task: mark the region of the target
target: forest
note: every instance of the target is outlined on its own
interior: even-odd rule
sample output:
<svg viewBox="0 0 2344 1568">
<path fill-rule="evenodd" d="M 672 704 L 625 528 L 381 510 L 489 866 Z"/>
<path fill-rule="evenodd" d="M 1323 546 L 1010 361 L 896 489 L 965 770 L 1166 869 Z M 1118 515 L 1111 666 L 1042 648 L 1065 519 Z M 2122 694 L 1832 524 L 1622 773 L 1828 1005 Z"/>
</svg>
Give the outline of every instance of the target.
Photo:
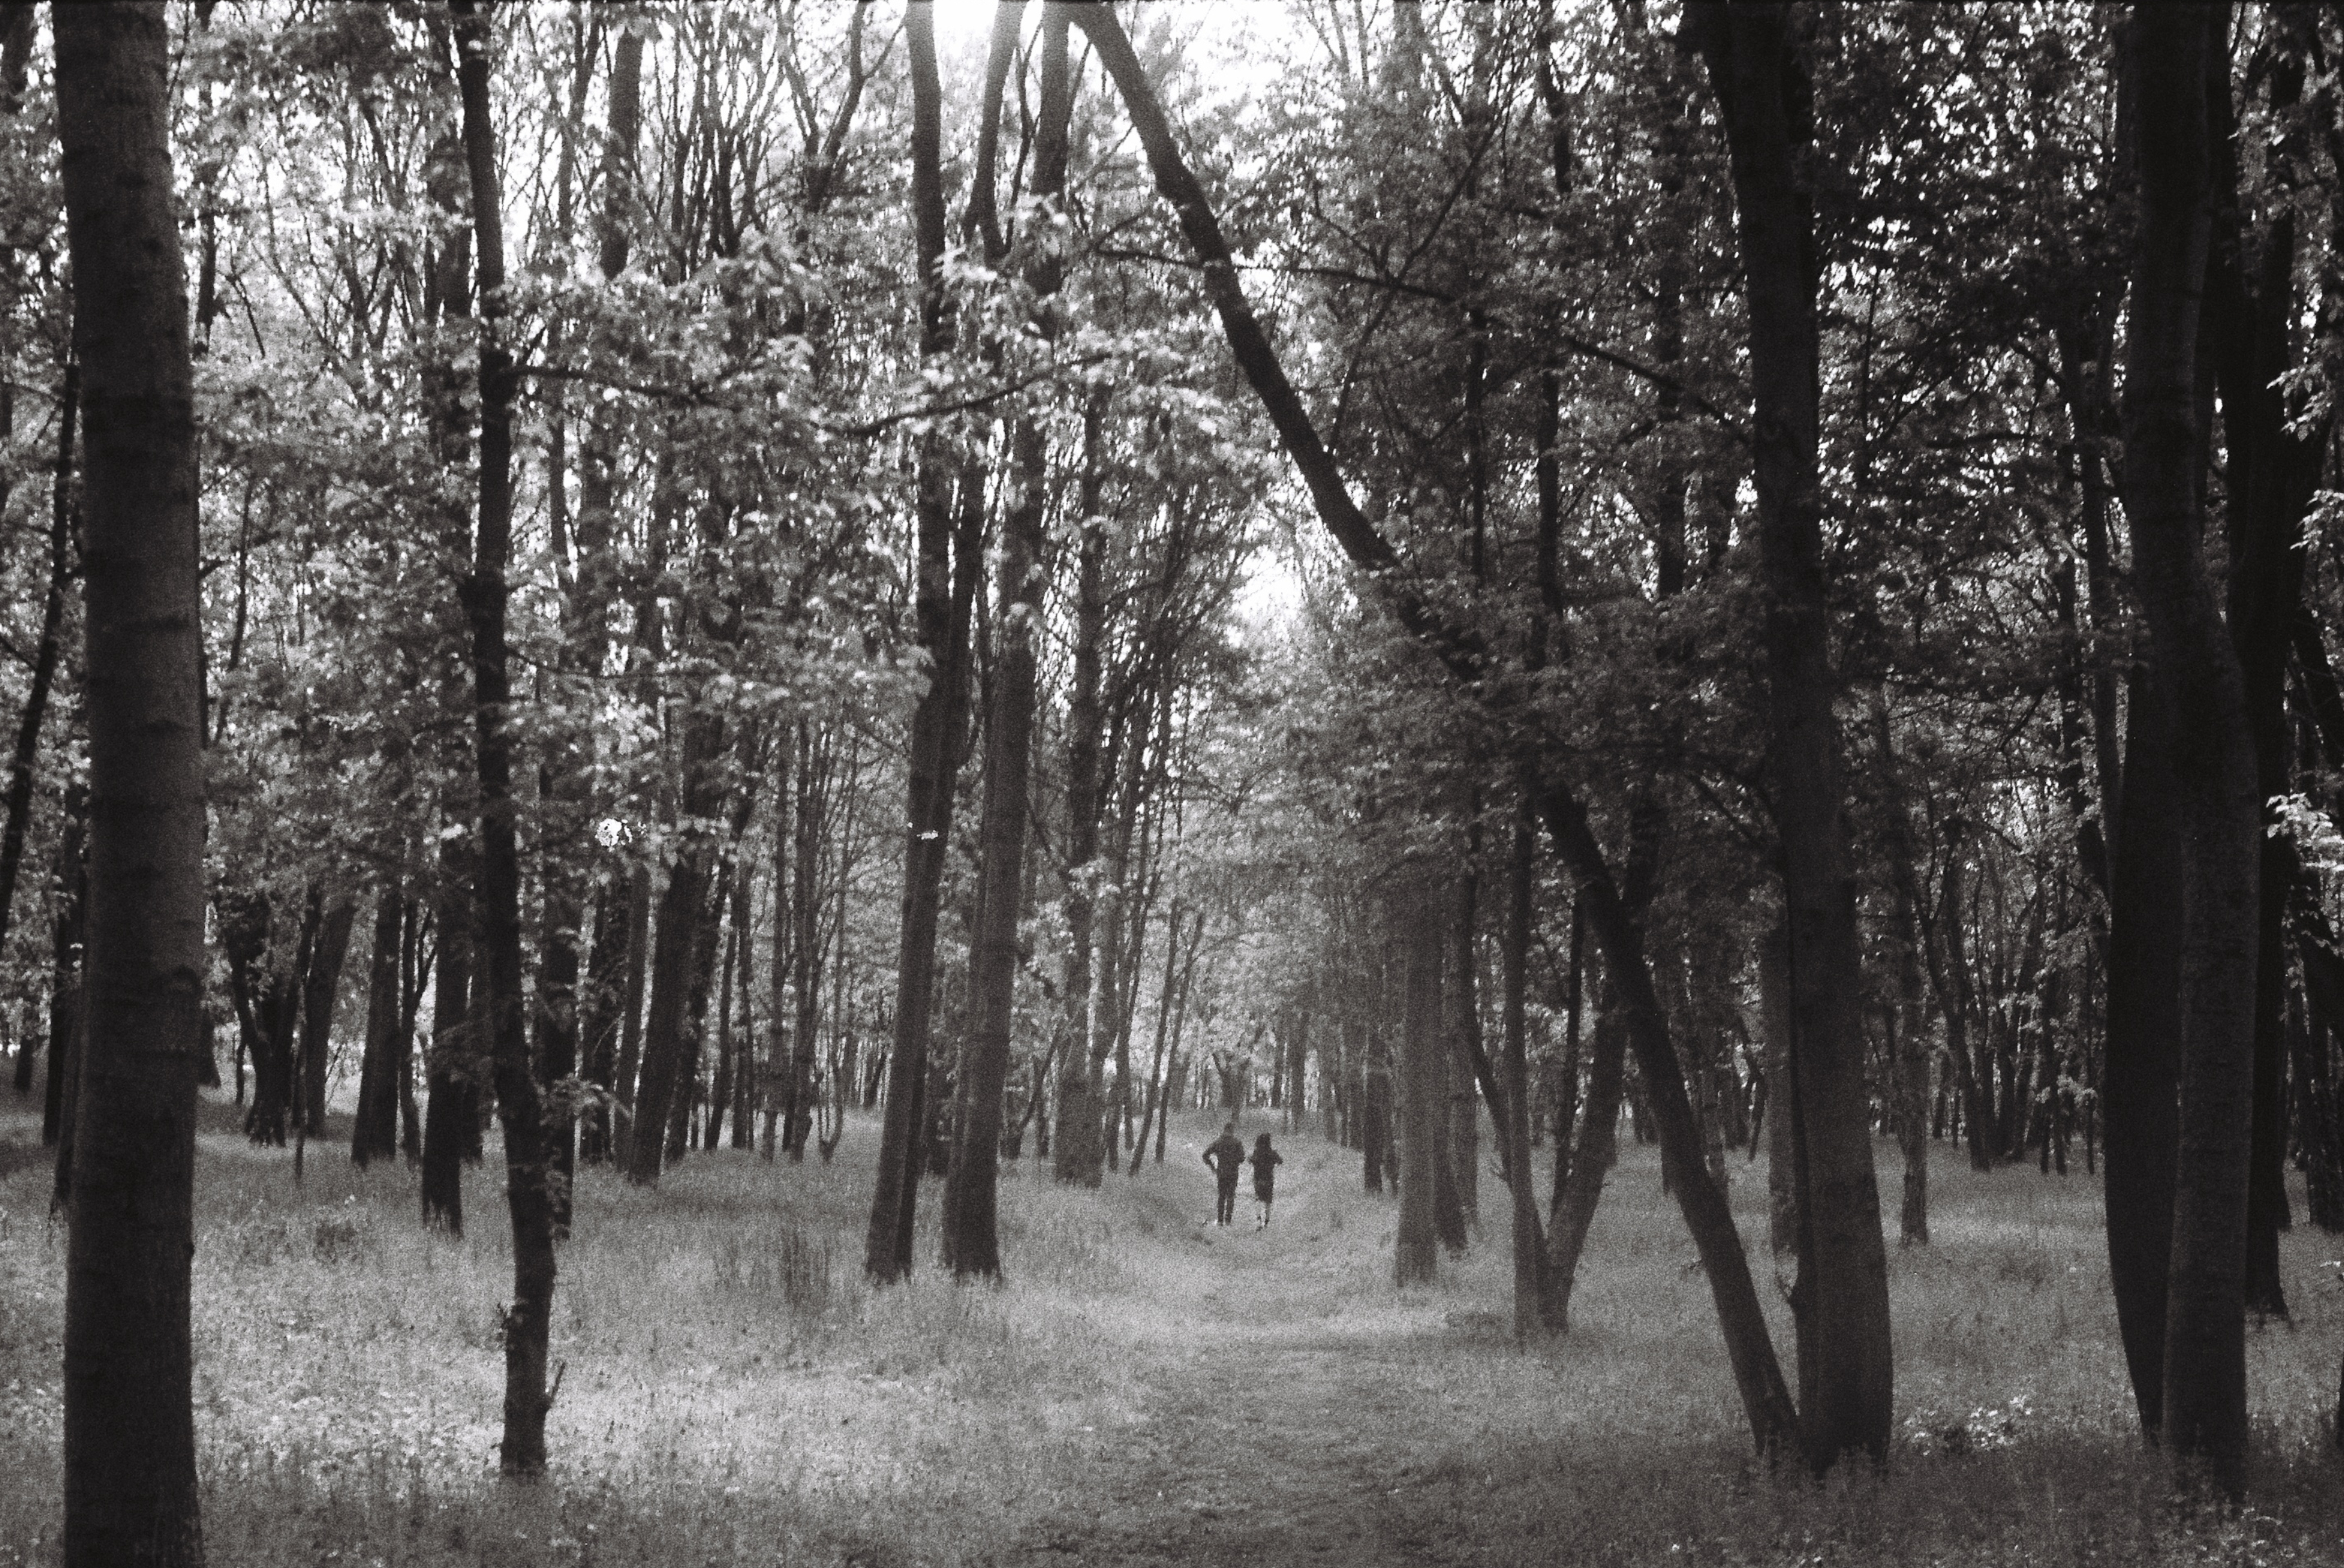
<svg viewBox="0 0 2344 1568">
<path fill-rule="evenodd" d="M 126 0 L 0 5 L 0 1568 L 312 1564 L 1025 1563 L 2318 1564 L 2344 1556 L 2344 15 L 2320 4 L 1688 0 Z"/>
</svg>

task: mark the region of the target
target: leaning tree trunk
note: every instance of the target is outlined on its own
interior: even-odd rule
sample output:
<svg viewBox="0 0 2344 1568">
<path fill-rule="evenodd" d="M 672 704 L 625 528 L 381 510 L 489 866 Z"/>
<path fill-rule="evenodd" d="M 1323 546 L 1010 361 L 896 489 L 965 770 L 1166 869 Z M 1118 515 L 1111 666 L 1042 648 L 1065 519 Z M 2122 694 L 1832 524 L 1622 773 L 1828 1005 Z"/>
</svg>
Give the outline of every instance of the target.
<svg viewBox="0 0 2344 1568">
<path fill-rule="evenodd" d="M 2218 609 L 2202 551 L 2197 349 L 2212 217 L 2208 93 L 2226 92 L 2228 5 L 2137 5 L 2126 64 L 2133 102 L 2144 106 L 2136 125 L 2139 202 L 2123 418 L 2125 504 L 2133 526 L 2136 582 L 2150 634 L 2152 663 L 2171 703 L 2173 770 L 2183 871 L 2178 1132 L 2164 1349 L 2164 1437 L 2177 1462 L 2234 1495 L 2244 1489 L 2247 1438 L 2244 1308 L 2258 897 L 2257 774 L 2238 656 Z"/>
<path fill-rule="evenodd" d="M 471 625 L 480 805 L 480 967 L 485 983 L 490 1060 L 504 1147 L 513 1255 L 512 1300 L 500 1323 L 506 1371 L 500 1469 L 507 1476 L 535 1476 L 544 1472 L 550 1330 L 556 1270 L 553 1204 L 541 1097 L 530 1056 L 523 1002 L 520 874 L 512 788 L 506 621 L 512 507 L 512 410 L 518 377 L 503 335 L 503 228 L 490 89 L 490 25 L 484 10 L 470 0 L 451 0 L 456 15 L 464 144 L 470 177 L 480 307 L 479 514 L 472 571 L 462 590 Z"/>
<path fill-rule="evenodd" d="M 56 86 L 88 455 L 85 505 L 87 714 L 91 822 L 86 995 L 66 1261 L 63 1562 L 71 1568 L 199 1564 L 203 1557 L 197 1511 L 189 1316 L 196 1088 L 205 966 L 197 446 L 185 273 L 171 191 L 167 21 L 159 3 L 56 10 Z"/>
<path fill-rule="evenodd" d="M 1305 482 L 1322 523 L 1399 624 L 1460 682 L 1479 685 L 1490 674 L 1488 652 L 1472 634 L 1447 622 L 1409 583 L 1399 555 L 1355 502 L 1246 298 L 1230 250 L 1202 188 L 1182 158 L 1158 97 L 1109 5 L 1085 5 L 1074 12 L 1127 107 L 1158 187 L 1204 266 L 1202 276 L 1238 367 L 1258 396 Z M 1726 1199 L 1702 1162 L 1700 1131 L 1652 981 L 1640 926 L 1629 913 L 1581 801 L 1556 779 L 1541 782 L 1539 810 L 1560 853 L 1582 882 L 1582 904 L 1603 947 L 1620 971 L 1633 1047 L 1674 1178 L 1672 1187 L 1703 1265 L 1754 1444 L 1768 1454 L 1796 1436 L 1797 1421 Z"/>
</svg>

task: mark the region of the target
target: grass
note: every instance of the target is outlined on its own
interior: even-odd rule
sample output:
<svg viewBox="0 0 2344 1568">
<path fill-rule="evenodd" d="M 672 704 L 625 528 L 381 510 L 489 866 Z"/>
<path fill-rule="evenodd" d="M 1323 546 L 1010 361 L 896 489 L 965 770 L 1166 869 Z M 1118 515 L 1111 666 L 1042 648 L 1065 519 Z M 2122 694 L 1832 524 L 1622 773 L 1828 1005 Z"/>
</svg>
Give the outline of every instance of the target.
<svg viewBox="0 0 2344 1568">
<path fill-rule="evenodd" d="M 2344 1318 L 2320 1234 L 2298 1230 L 2285 1243 L 2295 1323 L 2252 1333 L 2258 1490 L 2247 1514 L 2179 1519 L 2137 1436 L 2109 1306 L 2096 1181 L 1936 1165 L 1932 1246 L 1892 1254 L 1903 1444 L 1893 1470 L 1810 1485 L 1753 1467 L 1702 1280 L 1649 1150 L 1627 1152 L 1592 1233 L 1569 1339 L 1523 1354 L 1509 1340 L 1502 1191 L 1484 1179 L 1488 1234 L 1432 1288 L 1390 1289 L 1391 1201 L 1358 1191 L 1356 1156 L 1292 1138 L 1275 1227 L 1211 1231 L 1202 1119 L 1177 1128 L 1169 1162 L 1092 1193 L 1057 1189 L 1027 1161 L 1003 1183 L 1005 1287 L 962 1290 L 926 1268 L 905 1288 L 872 1292 L 858 1267 L 874 1127 L 855 1123 L 835 1165 L 768 1166 L 746 1152 L 694 1156 L 652 1193 L 586 1171 L 557 1299 L 552 1476 L 520 1487 L 493 1478 L 501 1363 L 494 1331 L 510 1267 L 494 1169 L 469 1173 L 464 1239 L 421 1231 L 407 1169 L 359 1170 L 321 1147 L 296 1188 L 288 1158 L 211 1131 L 201 1138 L 196 1278 L 198 1418 L 209 1556 L 216 1564 L 840 1564 L 1339 1560 L 1743 1564 L 2327 1563 L 2344 1559 L 2344 1508 L 2325 1431 Z M 63 1233 L 47 1221 L 45 1163 L 0 1158 L 0 1566 L 55 1563 Z M 1763 1167 L 1734 1169 L 1744 1236 L 1763 1239 Z M 0 1108 L 0 1151 L 36 1129 Z"/>
</svg>

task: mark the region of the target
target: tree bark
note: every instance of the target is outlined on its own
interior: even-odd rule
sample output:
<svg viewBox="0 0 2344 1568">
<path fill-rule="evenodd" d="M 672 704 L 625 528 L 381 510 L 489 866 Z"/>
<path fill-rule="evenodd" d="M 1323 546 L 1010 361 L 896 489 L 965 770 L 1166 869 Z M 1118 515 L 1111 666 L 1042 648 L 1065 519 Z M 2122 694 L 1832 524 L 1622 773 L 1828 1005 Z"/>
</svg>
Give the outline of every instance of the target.
<svg viewBox="0 0 2344 1568">
<path fill-rule="evenodd" d="M 60 10 L 53 17 L 59 130 L 88 455 L 86 510 L 86 700 L 91 807 L 87 976 L 66 1261 L 63 1562 L 72 1568 L 176 1568 L 202 1563 L 195 1459 L 189 1312 L 196 1087 L 205 959 L 197 446 L 185 271 L 171 195 L 167 23 L 160 4 Z"/>
</svg>

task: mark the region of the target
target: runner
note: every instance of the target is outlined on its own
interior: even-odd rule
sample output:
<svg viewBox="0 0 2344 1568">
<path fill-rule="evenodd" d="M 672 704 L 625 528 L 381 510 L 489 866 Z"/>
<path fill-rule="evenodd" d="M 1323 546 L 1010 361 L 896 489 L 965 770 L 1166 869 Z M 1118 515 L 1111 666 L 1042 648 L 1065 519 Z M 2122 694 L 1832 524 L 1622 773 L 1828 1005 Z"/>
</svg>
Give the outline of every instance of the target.
<svg viewBox="0 0 2344 1568">
<path fill-rule="evenodd" d="M 1203 1152 L 1203 1161 L 1214 1169 L 1217 1180 L 1216 1225 L 1226 1227 L 1232 1223 L 1235 1198 L 1239 1171 L 1246 1159 L 1245 1148 L 1235 1134 L 1235 1122 L 1226 1123 L 1220 1137 Z"/>
</svg>

